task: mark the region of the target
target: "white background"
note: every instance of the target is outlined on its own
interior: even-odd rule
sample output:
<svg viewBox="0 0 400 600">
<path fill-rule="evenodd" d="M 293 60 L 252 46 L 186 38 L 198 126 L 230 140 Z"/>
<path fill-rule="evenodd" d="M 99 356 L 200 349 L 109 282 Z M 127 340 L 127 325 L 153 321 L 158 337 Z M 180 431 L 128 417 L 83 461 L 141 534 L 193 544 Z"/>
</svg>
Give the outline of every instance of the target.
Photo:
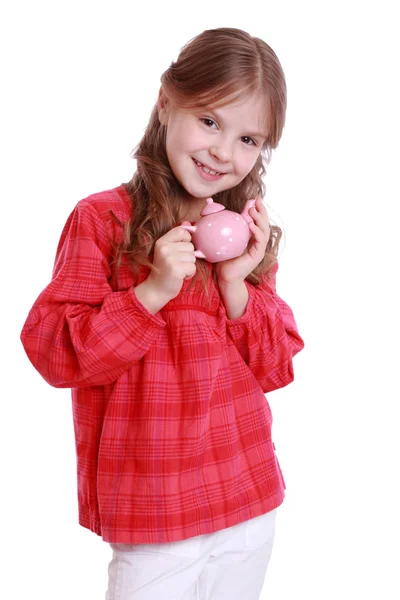
<svg viewBox="0 0 400 600">
<path fill-rule="evenodd" d="M 1 183 L 2 263 L 1 508 L 2 596 L 8 600 L 37 597 L 43 600 L 96 600 L 104 598 L 111 550 L 99 537 L 78 525 L 74 443 L 70 391 L 50 388 L 30 365 L 18 337 L 31 305 L 50 279 L 56 246 L 65 221 L 79 199 L 129 180 L 135 165 L 129 154 L 141 138 L 157 96 L 160 76 L 187 41 L 205 29 L 225 26 L 240 27 L 270 43 L 284 67 L 288 89 L 287 119 L 281 142 L 268 169 L 266 204 L 273 219 L 284 228 L 277 292 L 291 305 L 306 347 L 295 359 L 295 383 L 268 396 L 274 415 L 274 438 L 287 486 L 287 496 L 279 512 L 275 546 L 262 597 L 274 600 L 399 599 L 399 378 L 398 211 L 399 195 L 399 38 L 395 2 L 318 1 L 162 2 L 9 1 L 1 8 Z"/>
</svg>

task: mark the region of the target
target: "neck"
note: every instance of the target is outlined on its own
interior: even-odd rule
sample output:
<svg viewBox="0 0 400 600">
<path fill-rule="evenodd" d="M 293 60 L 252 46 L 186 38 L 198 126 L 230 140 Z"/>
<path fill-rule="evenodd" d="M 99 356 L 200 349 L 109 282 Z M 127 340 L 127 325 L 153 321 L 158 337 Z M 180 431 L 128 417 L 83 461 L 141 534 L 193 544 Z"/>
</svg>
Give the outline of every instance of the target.
<svg viewBox="0 0 400 600">
<path fill-rule="evenodd" d="M 199 202 L 194 201 L 188 202 L 184 202 L 181 208 L 180 213 L 180 220 L 187 220 L 191 222 L 194 222 L 199 220 L 201 216 L 200 213 L 205 205 L 204 199 Z"/>
</svg>

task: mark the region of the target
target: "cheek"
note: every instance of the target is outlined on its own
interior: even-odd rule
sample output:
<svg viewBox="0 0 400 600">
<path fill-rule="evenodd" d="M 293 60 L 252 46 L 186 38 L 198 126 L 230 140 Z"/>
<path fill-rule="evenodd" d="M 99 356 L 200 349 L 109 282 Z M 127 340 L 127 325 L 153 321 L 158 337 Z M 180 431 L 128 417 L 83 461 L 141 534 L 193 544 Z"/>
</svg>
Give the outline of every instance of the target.
<svg viewBox="0 0 400 600">
<path fill-rule="evenodd" d="M 206 145 L 204 138 L 197 128 L 189 125 L 184 128 L 172 131 L 169 137 L 167 135 L 167 151 L 169 150 L 171 154 L 177 155 L 182 155 L 194 154 L 198 151 L 203 149 Z"/>
<path fill-rule="evenodd" d="M 175 131 L 171 130 L 167 135 L 166 144 L 166 151 L 167 157 L 171 167 L 174 169 L 179 163 L 181 155 L 184 150 L 183 146 L 182 141 L 178 135 L 176 135 Z"/>
<path fill-rule="evenodd" d="M 208 147 L 208 141 L 206 136 L 196 127 L 188 127 L 185 131 L 185 142 L 184 142 L 186 150 L 190 151 L 194 151 L 201 150 Z"/>
<path fill-rule="evenodd" d="M 254 154 L 253 152 L 247 151 L 246 153 L 242 153 L 239 159 L 238 163 L 240 172 L 244 177 L 251 171 L 255 164 L 260 153 Z"/>
</svg>

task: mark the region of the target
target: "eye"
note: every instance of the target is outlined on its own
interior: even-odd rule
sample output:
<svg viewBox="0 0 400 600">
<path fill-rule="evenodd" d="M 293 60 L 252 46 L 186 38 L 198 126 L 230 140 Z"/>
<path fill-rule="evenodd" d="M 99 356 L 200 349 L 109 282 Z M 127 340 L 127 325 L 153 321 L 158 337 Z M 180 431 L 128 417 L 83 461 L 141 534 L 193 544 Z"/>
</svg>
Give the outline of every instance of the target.
<svg viewBox="0 0 400 600">
<path fill-rule="evenodd" d="M 207 124 L 211 123 L 211 125 L 215 124 L 215 123 L 212 119 L 206 118 L 201 118 L 200 120 L 206 124 L 207 126 L 207 127 L 211 128 L 211 126 Z"/>
<path fill-rule="evenodd" d="M 217 124 L 211 119 L 209 118 L 200 118 L 200 122 L 201 120 L 208 128 L 212 128 L 212 126 Z M 247 145 L 252 146 L 252 145 L 257 146 L 257 144 L 253 139 L 248 136 L 244 136 L 243 135 L 242 140 L 248 140 L 244 142 L 246 146 Z"/>
<path fill-rule="evenodd" d="M 255 145 L 255 146 L 257 145 L 255 141 L 251 138 L 247 136 L 243 136 L 242 139 L 243 140 L 248 140 L 252 143 L 245 142 L 246 145 Z"/>
</svg>

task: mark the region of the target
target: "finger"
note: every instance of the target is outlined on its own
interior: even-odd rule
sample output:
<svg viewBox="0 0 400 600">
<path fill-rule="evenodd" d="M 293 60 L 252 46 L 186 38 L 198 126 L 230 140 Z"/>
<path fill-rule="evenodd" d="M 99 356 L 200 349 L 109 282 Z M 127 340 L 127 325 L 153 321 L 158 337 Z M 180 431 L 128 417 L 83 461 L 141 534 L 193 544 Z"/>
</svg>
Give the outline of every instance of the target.
<svg viewBox="0 0 400 600">
<path fill-rule="evenodd" d="M 177 243 L 176 249 L 178 252 L 189 253 L 193 254 L 195 249 L 193 243 L 191 242 L 182 242 L 178 244 Z"/>
<path fill-rule="evenodd" d="M 254 209 L 251 209 L 255 211 L 252 215 L 251 215 L 255 222 L 258 227 L 266 234 L 268 233 L 269 225 L 269 221 L 267 216 L 262 214 Z"/>
<path fill-rule="evenodd" d="M 259 236 L 259 231 L 257 231 L 258 227 L 254 224 L 252 224 L 251 231 L 252 231 L 252 235 L 251 239 L 247 248 L 247 251 L 252 257 L 257 256 L 260 251 L 261 247 L 261 244 Z"/>
<path fill-rule="evenodd" d="M 266 211 L 266 208 L 263 202 L 261 197 L 258 197 L 256 200 L 256 208 L 261 211 L 262 210 Z"/>
<path fill-rule="evenodd" d="M 268 219 L 268 212 L 266 207 L 263 203 L 261 198 L 258 198 L 256 203 L 256 207 L 262 215 L 265 215 Z"/>
<path fill-rule="evenodd" d="M 257 251 L 264 245 L 266 247 L 268 240 L 269 236 L 269 232 L 267 230 L 267 236 L 266 234 L 263 230 L 255 224 L 253 223 L 251 228 L 250 226 L 250 228 L 253 234 L 253 238 L 254 246 Z"/>
<path fill-rule="evenodd" d="M 259 243 L 260 241 L 261 230 L 260 229 L 255 223 L 252 223 L 248 225 L 250 228 L 252 233 L 252 237 L 251 241 L 254 243 Z"/>
<path fill-rule="evenodd" d="M 256 204 L 254 208 L 261 214 L 267 217 L 268 217 L 268 213 L 266 208 L 261 199 L 257 199 Z"/>
<path fill-rule="evenodd" d="M 195 263 L 196 261 L 196 257 L 194 254 L 194 252 L 189 252 L 191 253 L 185 252 L 187 253 L 182 253 L 178 255 L 179 261 L 182 262 L 188 262 Z"/>
<path fill-rule="evenodd" d="M 168 241 L 183 241 L 188 242 L 186 241 L 191 241 L 191 235 L 189 231 L 180 226 L 179 226 L 170 230 L 166 235 Z"/>
</svg>

